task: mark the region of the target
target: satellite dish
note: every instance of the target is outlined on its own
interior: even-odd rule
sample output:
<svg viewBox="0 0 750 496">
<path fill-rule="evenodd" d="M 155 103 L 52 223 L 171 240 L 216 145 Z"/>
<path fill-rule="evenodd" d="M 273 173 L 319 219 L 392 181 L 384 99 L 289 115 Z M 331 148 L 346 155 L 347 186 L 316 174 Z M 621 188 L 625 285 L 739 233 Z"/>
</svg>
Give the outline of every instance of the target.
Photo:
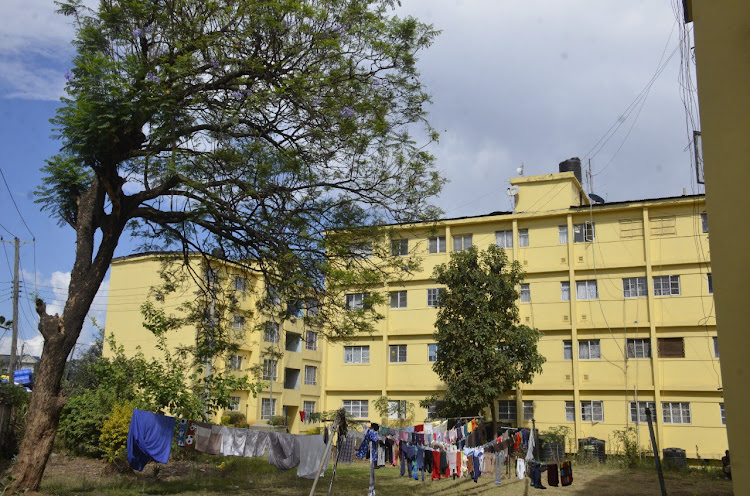
<svg viewBox="0 0 750 496">
<path fill-rule="evenodd" d="M 590 199 L 597 203 L 602 204 L 600 203 L 605 203 L 605 200 L 600 196 L 593 193 L 590 193 L 589 196 Z"/>
<path fill-rule="evenodd" d="M 508 188 L 507 191 L 508 196 L 514 196 L 518 194 L 520 190 L 519 186 L 515 185 Z"/>
<path fill-rule="evenodd" d="M 517 168 L 517 173 L 519 176 L 523 176 L 524 172 L 524 165 L 523 162 L 519 168 Z"/>
</svg>

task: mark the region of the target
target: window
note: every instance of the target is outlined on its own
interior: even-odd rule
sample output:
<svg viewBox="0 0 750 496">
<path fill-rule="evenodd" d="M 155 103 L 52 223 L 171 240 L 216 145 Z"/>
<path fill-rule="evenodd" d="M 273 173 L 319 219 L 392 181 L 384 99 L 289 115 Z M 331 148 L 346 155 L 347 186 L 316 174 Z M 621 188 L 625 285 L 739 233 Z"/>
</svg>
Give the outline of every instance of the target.
<svg viewBox="0 0 750 496">
<path fill-rule="evenodd" d="M 565 401 L 565 417 L 566 421 L 575 421 L 575 406 L 574 401 Z"/>
<path fill-rule="evenodd" d="M 428 362 L 435 362 L 437 359 L 437 344 L 428 344 Z"/>
<path fill-rule="evenodd" d="M 271 359 L 264 359 L 263 361 L 262 380 L 277 381 L 277 360 Z"/>
<path fill-rule="evenodd" d="M 305 336 L 305 348 L 308 350 L 317 350 L 318 333 L 313 331 L 307 330 Z"/>
<path fill-rule="evenodd" d="M 661 236 L 676 235 L 676 220 L 675 216 L 666 216 L 664 217 L 655 217 L 650 220 L 650 231 L 651 235 L 656 237 Z"/>
<path fill-rule="evenodd" d="M 315 414 L 315 408 L 316 402 L 314 401 L 304 401 L 303 404 L 303 410 L 306 414 L 306 418 L 310 418 L 310 417 L 314 412 Z"/>
<path fill-rule="evenodd" d="M 242 358 L 244 358 L 240 355 L 234 355 L 230 356 L 229 364 L 229 368 L 232 370 L 241 370 L 242 368 Z"/>
<path fill-rule="evenodd" d="M 623 278 L 623 294 L 625 298 L 646 297 L 647 295 L 647 286 L 646 277 L 635 277 L 631 278 Z"/>
<path fill-rule="evenodd" d="M 388 419 L 405 419 L 407 414 L 407 404 L 406 400 L 398 400 L 394 401 L 388 401 Z"/>
<path fill-rule="evenodd" d="M 721 423 L 724 425 L 726 424 L 725 411 L 725 407 L 723 402 L 719 404 L 720 410 Z"/>
<path fill-rule="evenodd" d="M 365 300 L 369 297 L 369 293 L 353 293 L 349 294 L 346 294 L 346 310 L 356 310 L 369 309 L 369 305 L 365 305 Z"/>
<path fill-rule="evenodd" d="M 236 291 L 240 291 L 244 292 L 246 289 L 246 278 L 240 276 L 236 276 L 234 280 L 234 288 Z"/>
<path fill-rule="evenodd" d="M 653 276 L 654 292 L 654 296 L 675 296 L 681 294 L 680 287 L 680 275 L 671 275 L 667 276 Z"/>
<path fill-rule="evenodd" d="M 261 403 L 261 420 L 270 420 L 275 414 L 276 399 L 262 398 Z"/>
<path fill-rule="evenodd" d="M 591 340 L 582 340 L 578 341 L 579 359 L 601 359 L 600 344 L 600 339 L 593 339 Z"/>
<path fill-rule="evenodd" d="M 442 253 L 446 252 L 446 237 L 444 236 L 429 237 L 429 253 Z"/>
<path fill-rule="evenodd" d="M 513 234 L 512 230 L 508 230 L 504 231 L 496 231 L 496 242 L 497 246 L 504 248 L 513 248 Z"/>
<path fill-rule="evenodd" d="M 574 234 L 574 243 L 589 242 L 593 242 L 595 239 L 595 223 L 591 222 L 586 222 L 582 224 L 577 224 L 573 226 Z"/>
<path fill-rule="evenodd" d="M 472 235 L 470 234 L 461 235 L 453 236 L 454 251 L 461 251 L 469 249 L 472 245 Z"/>
<path fill-rule="evenodd" d="M 577 281 L 576 283 L 577 299 L 579 300 L 598 299 L 598 288 L 596 280 L 586 280 L 584 281 Z"/>
<path fill-rule="evenodd" d="M 440 296 L 444 293 L 445 289 L 443 288 L 432 288 L 427 290 L 427 307 L 436 307 Z"/>
<path fill-rule="evenodd" d="M 300 299 L 292 299 L 287 302 L 287 315 L 290 317 L 302 318 L 304 314 L 303 301 Z"/>
<path fill-rule="evenodd" d="M 359 243 L 352 245 L 351 250 L 353 256 L 364 258 L 368 258 L 372 256 L 372 243 L 368 242 L 362 242 L 364 243 Z"/>
<path fill-rule="evenodd" d="M 519 229 L 518 232 L 518 243 L 519 247 L 528 247 L 529 245 L 529 230 L 527 229 Z"/>
<path fill-rule="evenodd" d="M 716 358 L 720 358 L 719 348 L 718 339 L 717 337 L 713 337 L 712 340 L 713 338 L 714 357 Z"/>
<path fill-rule="evenodd" d="M 563 340 L 563 345 L 564 359 L 568 360 L 572 360 L 572 341 L 570 340 Z"/>
<path fill-rule="evenodd" d="M 517 418 L 516 404 L 515 400 L 499 400 L 498 403 L 498 419 L 507 421 L 516 420 Z"/>
<path fill-rule="evenodd" d="M 639 219 L 631 219 L 627 220 L 619 220 L 620 232 L 620 238 L 636 238 L 643 237 L 644 232 L 643 227 L 643 220 Z"/>
<path fill-rule="evenodd" d="M 390 291 L 390 308 L 407 308 L 407 293 L 406 289 L 401 291 Z"/>
<path fill-rule="evenodd" d="M 367 418 L 369 414 L 368 400 L 343 400 L 343 407 L 348 415 L 355 418 Z"/>
<path fill-rule="evenodd" d="M 603 401 L 581 401 L 581 421 L 602 422 L 604 421 L 603 408 Z"/>
<path fill-rule="evenodd" d="M 657 338 L 658 357 L 663 358 L 685 358 L 684 338 Z"/>
<path fill-rule="evenodd" d="M 344 363 L 369 363 L 369 346 L 344 346 Z"/>
<path fill-rule="evenodd" d="M 531 302 L 530 287 L 531 286 L 527 283 L 522 283 L 520 286 L 520 302 L 524 303 L 525 302 Z"/>
<path fill-rule="evenodd" d="M 280 305 L 281 301 L 280 299 L 279 290 L 276 286 L 269 284 L 266 288 L 266 300 L 268 304 L 272 306 L 276 306 Z"/>
<path fill-rule="evenodd" d="M 239 411 L 240 409 L 240 397 L 238 396 L 230 396 L 229 399 L 229 405 L 228 410 L 233 411 Z"/>
<path fill-rule="evenodd" d="M 265 327 L 264 336 L 264 341 L 274 343 L 279 343 L 279 327 L 278 323 L 272 322 L 267 322 Z"/>
<path fill-rule="evenodd" d="M 708 233 L 709 231 L 707 213 L 701 213 L 701 217 L 702 231 L 704 233 Z"/>
<path fill-rule="evenodd" d="M 690 402 L 662 402 L 662 410 L 664 423 L 681 424 L 687 424 L 691 423 Z"/>
<path fill-rule="evenodd" d="M 627 339 L 626 348 L 627 346 L 627 358 L 651 358 L 650 339 L 646 338 L 636 338 L 632 339 Z"/>
<path fill-rule="evenodd" d="M 436 418 L 437 416 L 437 405 L 430 405 L 427 409 L 427 418 L 429 419 Z"/>
<path fill-rule="evenodd" d="M 637 403 L 633 401 L 634 402 L 629 402 L 630 408 L 630 421 L 636 423 L 647 422 L 646 408 L 650 409 L 653 421 L 656 422 L 657 421 L 656 410 L 655 402 L 645 401 L 638 401 Z"/>
<path fill-rule="evenodd" d="M 407 361 L 407 345 L 389 345 L 389 363 L 403 363 Z"/>
<path fill-rule="evenodd" d="M 317 385 L 317 367 L 313 366 L 305 365 L 305 377 L 304 381 L 305 385 Z"/>
<path fill-rule="evenodd" d="M 561 282 L 561 301 L 570 301 L 570 282 L 566 281 L 562 281 L 564 282 Z"/>
<path fill-rule="evenodd" d="M 532 420 L 534 417 L 534 405 L 533 401 L 524 400 L 522 403 L 523 411 L 523 420 Z"/>
<path fill-rule="evenodd" d="M 391 241 L 391 256 L 404 256 L 408 255 L 408 239 L 402 238 L 404 239 L 396 239 Z"/>
<path fill-rule="evenodd" d="M 209 267 L 206 270 L 206 282 L 209 284 L 214 284 L 218 282 L 218 278 L 217 274 L 215 270 Z"/>
<path fill-rule="evenodd" d="M 319 315 L 320 307 L 320 302 L 316 299 L 312 298 L 306 300 L 306 304 L 305 304 L 308 317 L 315 317 Z"/>
<path fill-rule="evenodd" d="M 244 316 L 238 315 L 234 315 L 233 318 L 233 323 L 232 325 L 233 329 L 240 330 L 244 328 L 245 319 Z"/>
<path fill-rule="evenodd" d="M 568 231 L 567 226 L 558 226 L 559 238 L 559 244 L 568 244 Z"/>
<path fill-rule="evenodd" d="M 709 294 L 713 294 L 712 275 L 710 272 L 708 275 L 707 273 L 707 278 L 708 292 Z"/>
</svg>

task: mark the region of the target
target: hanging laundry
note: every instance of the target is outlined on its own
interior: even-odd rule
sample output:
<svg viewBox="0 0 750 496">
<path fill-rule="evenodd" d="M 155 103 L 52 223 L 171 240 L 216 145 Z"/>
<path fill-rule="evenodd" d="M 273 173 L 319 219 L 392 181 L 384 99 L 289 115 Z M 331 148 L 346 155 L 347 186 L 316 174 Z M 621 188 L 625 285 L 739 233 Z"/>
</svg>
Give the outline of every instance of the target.
<svg viewBox="0 0 750 496">
<path fill-rule="evenodd" d="M 326 445 L 323 441 L 323 434 L 319 435 L 302 435 L 296 436 L 299 447 L 299 463 L 296 476 L 309 479 L 314 479 L 326 452 Z M 323 468 L 320 476 L 324 476 L 328 463 L 327 459 L 323 464 Z M 328 455 L 330 458 L 330 451 Z"/>
<path fill-rule="evenodd" d="M 209 439 L 205 452 L 212 455 L 217 455 L 221 453 L 222 445 L 222 426 L 218 425 L 211 425 Z"/>
<path fill-rule="evenodd" d="M 185 447 L 186 441 L 187 432 L 188 424 L 189 423 L 188 419 L 178 419 L 178 431 L 176 443 L 177 447 Z"/>
<path fill-rule="evenodd" d="M 495 484 L 500 486 L 501 482 L 501 478 L 502 470 L 505 460 L 505 450 L 501 450 L 496 453 L 495 460 Z"/>
<path fill-rule="evenodd" d="M 560 470 L 561 486 L 568 486 L 572 484 L 573 478 L 571 462 L 567 461 L 561 464 Z"/>
<path fill-rule="evenodd" d="M 207 448 L 208 448 L 211 434 L 211 425 L 209 424 L 195 422 L 195 441 L 194 446 L 196 450 L 202 452 L 206 452 Z"/>
<path fill-rule="evenodd" d="M 228 456 L 243 456 L 244 454 L 247 435 L 247 429 L 223 426 L 221 430 L 221 454 Z"/>
<path fill-rule="evenodd" d="M 160 463 L 167 463 L 171 450 L 171 445 L 174 432 L 175 418 L 140 410 L 134 409 L 131 419 L 127 441 L 127 456 L 130 467 L 136 470 L 141 471 L 149 461 L 153 460 Z"/>
<path fill-rule="evenodd" d="M 516 471 L 518 479 L 523 479 L 525 478 L 526 466 L 525 461 L 521 458 L 517 458 L 516 463 Z"/>
<path fill-rule="evenodd" d="M 189 420 L 188 423 L 187 431 L 185 439 L 185 448 L 194 448 L 195 442 L 195 436 L 197 427 L 199 423 L 195 421 Z"/>
<path fill-rule="evenodd" d="M 304 424 L 306 417 L 306 413 L 303 409 L 302 411 L 299 411 L 300 418 L 301 422 L 303 422 Z"/>
<path fill-rule="evenodd" d="M 559 481 L 558 467 L 557 464 L 547 464 L 547 471 L 548 485 L 551 486 L 558 487 Z"/>
<path fill-rule="evenodd" d="M 300 460 L 300 450 L 296 437 L 290 434 L 270 433 L 269 438 L 269 447 L 268 460 L 269 464 L 276 467 L 281 470 L 288 470 L 297 466 Z"/>
<path fill-rule="evenodd" d="M 357 451 L 356 456 L 361 459 L 363 459 L 367 456 L 371 446 L 376 444 L 378 439 L 378 435 L 377 432 L 369 428 L 362 442 Z"/>
<path fill-rule="evenodd" d="M 431 480 L 440 479 L 441 476 L 440 473 L 441 455 L 439 450 L 434 450 L 432 453 L 432 473 Z"/>
<path fill-rule="evenodd" d="M 533 433 L 532 431 L 529 435 L 527 443 L 528 443 L 527 454 L 526 452 L 525 460 L 529 461 L 534 459 L 534 453 L 533 453 L 535 442 Z"/>
<path fill-rule="evenodd" d="M 338 461 L 340 462 L 349 464 L 353 462 L 354 452 L 355 438 L 351 435 L 347 435 L 343 442 L 341 444 L 341 451 L 338 456 Z"/>
</svg>

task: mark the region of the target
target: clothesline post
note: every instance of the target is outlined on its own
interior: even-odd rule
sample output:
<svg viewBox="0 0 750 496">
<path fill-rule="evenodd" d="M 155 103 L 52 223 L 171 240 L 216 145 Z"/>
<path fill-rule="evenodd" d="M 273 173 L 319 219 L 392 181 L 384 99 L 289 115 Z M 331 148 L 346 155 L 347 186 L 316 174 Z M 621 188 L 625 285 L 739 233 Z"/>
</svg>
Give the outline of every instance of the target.
<svg viewBox="0 0 750 496">
<path fill-rule="evenodd" d="M 320 463 L 319 467 L 317 472 L 310 492 L 310 496 L 314 495 L 320 476 L 329 457 L 332 450 L 333 442 L 333 437 L 338 433 L 339 421 L 340 417 L 338 411 L 333 423 L 332 432 L 330 439 Z"/>
</svg>

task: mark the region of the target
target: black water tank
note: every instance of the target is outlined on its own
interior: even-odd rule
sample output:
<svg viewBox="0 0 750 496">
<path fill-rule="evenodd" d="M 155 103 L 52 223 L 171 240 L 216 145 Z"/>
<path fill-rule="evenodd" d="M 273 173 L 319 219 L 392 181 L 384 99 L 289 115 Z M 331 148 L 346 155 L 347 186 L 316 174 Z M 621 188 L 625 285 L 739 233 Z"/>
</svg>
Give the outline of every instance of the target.
<svg viewBox="0 0 750 496">
<path fill-rule="evenodd" d="M 605 441 L 592 437 L 582 439 L 578 439 L 578 443 L 579 457 L 581 457 L 585 460 L 597 460 L 602 463 L 606 462 Z"/>
<path fill-rule="evenodd" d="M 574 172 L 575 177 L 578 179 L 579 183 L 583 184 L 582 179 L 581 159 L 577 157 L 574 157 L 559 163 L 559 172 Z"/>
<path fill-rule="evenodd" d="M 686 451 L 682 449 L 678 448 L 667 448 L 663 450 L 663 459 L 665 467 L 668 468 L 687 467 Z"/>
</svg>

